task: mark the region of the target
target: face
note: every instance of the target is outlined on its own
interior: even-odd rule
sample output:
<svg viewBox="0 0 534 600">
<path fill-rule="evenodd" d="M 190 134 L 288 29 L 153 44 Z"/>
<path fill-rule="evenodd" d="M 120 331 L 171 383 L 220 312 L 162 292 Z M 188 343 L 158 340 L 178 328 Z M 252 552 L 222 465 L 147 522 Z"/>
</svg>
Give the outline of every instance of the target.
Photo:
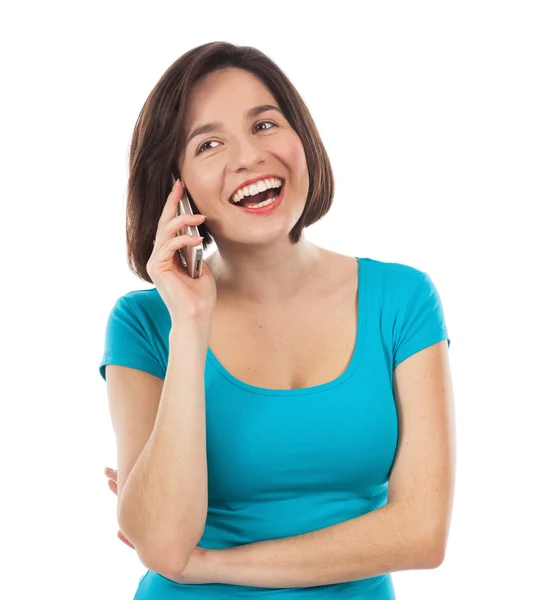
<svg viewBox="0 0 534 600">
<path fill-rule="evenodd" d="M 260 80 L 251 73 L 242 69 L 233 69 L 212 73 L 196 84 L 190 100 L 190 112 L 186 120 L 186 140 L 195 129 L 208 123 L 221 123 L 217 129 L 197 135 L 186 143 L 179 161 L 180 172 L 186 189 L 201 213 L 206 215 L 206 223 L 218 246 L 229 243 L 252 244 L 266 244 L 289 239 L 289 233 L 300 217 L 304 208 L 309 186 L 307 165 L 303 146 L 299 137 L 279 110 L 271 109 L 259 114 L 246 115 L 250 109 L 267 104 L 279 107 L 273 96 Z M 284 180 L 282 202 L 272 211 L 262 214 L 244 210 L 231 201 L 232 193 L 247 180 L 262 175 L 275 175 Z"/>
</svg>

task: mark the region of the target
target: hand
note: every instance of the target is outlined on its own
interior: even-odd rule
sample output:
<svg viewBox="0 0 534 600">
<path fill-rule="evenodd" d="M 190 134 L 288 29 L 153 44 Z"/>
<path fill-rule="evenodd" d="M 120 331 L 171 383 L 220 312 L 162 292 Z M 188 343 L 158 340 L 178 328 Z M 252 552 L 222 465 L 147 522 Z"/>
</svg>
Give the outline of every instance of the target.
<svg viewBox="0 0 534 600">
<path fill-rule="evenodd" d="M 206 216 L 197 214 L 183 214 L 176 216 L 180 198 L 185 193 L 181 181 L 177 180 L 167 199 L 158 223 L 153 251 L 147 263 L 147 272 L 165 303 L 173 321 L 209 322 L 216 302 L 216 286 L 214 277 L 207 263 L 203 260 L 201 277 L 192 279 L 183 265 L 177 251 L 185 246 L 197 246 L 201 239 L 185 234 L 177 235 L 187 225 L 201 225 Z"/>
<path fill-rule="evenodd" d="M 108 485 L 113 493 L 114 492 L 117 496 L 117 471 L 107 467 L 105 469 L 105 473 L 108 478 Z M 122 541 L 133 549 L 135 550 L 134 545 L 124 536 L 120 530 L 117 533 L 117 535 L 121 541 Z"/>
</svg>

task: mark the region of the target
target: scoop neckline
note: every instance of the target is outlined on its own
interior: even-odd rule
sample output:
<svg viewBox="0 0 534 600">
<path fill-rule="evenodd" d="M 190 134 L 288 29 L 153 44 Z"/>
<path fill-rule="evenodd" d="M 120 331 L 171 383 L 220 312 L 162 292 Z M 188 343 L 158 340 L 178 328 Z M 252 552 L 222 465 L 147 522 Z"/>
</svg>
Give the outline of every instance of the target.
<svg viewBox="0 0 534 600">
<path fill-rule="evenodd" d="M 324 392 L 344 383 L 354 372 L 361 358 L 366 325 L 366 286 L 365 259 L 360 257 L 354 257 L 358 264 L 357 318 L 357 328 L 352 356 L 348 365 L 344 372 L 331 381 L 316 385 L 302 388 L 286 389 L 275 389 L 251 385 L 239 379 L 227 370 L 218 359 L 209 346 L 207 350 L 207 357 L 209 361 L 225 379 L 235 386 L 254 394 L 274 396 L 292 396 L 305 395 Z"/>
</svg>

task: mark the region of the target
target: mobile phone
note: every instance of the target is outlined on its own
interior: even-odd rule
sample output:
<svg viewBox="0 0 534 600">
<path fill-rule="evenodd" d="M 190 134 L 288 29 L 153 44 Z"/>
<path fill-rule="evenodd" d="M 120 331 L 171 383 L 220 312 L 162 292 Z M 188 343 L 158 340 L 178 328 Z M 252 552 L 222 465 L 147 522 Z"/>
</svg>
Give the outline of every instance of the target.
<svg viewBox="0 0 534 600">
<path fill-rule="evenodd" d="M 191 278 L 197 278 L 201 275 L 203 259 L 203 249 L 202 242 L 195 246 L 185 246 L 178 250 L 181 260 L 182 266 L 186 268 Z M 182 179 L 184 193 L 178 204 L 176 216 L 186 213 L 190 214 L 194 214 L 188 194 Z M 176 235 L 182 235 L 187 234 L 193 236 L 200 236 L 198 227 L 193 225 L 187 225 L 184 229 L 179 230 Z M 173 174 L 172 179 L 174 185 L 175 179 Z"/>
</svg>

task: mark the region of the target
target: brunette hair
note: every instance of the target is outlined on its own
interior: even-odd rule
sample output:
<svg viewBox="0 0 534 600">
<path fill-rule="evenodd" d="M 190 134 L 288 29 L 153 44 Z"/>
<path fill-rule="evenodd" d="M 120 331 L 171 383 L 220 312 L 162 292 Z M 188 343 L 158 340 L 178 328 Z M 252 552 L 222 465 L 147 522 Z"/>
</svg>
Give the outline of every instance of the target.
<svg viewBox="0 0 534 600">
<path fill-rule="evenodd" d="M 127 259 L 130 269 L 143 280 L 153 283 L 145 268 L 153 250 L 153 243 L 162 211 L 172 187 L 172 177 L 181 177 L 178 166 L 186 135 L 185 126 L 186 109 L 192 88 L 199 79 L 213 72 L 233 68 L 241 68 L 257 76 L 269 90 L 279 105 L 284 116 L 300 138 L 305 152 L 309 174 L 309 191 L 303 213 L 289 234 L 293 243 L 299 242 L 303 229 L 321 219 L 331 207 L 334 191 L 334 181 L 331 165 L 315 124 L 305 103 L 289 79 L 273 61 L 256 48 L 223 42 L 210 42 L 192 49 L 181 56 L 166 70 L 150 93 L 143 106 L 136 122 L 130 146 L 126 217 Z M 205 224 L 200 224 L 199 231 L 204 237 L 203 244 L 204 250 L 214 239 Z M 193 212 L 200 212 L 191 198 Z"/>
</svg>

